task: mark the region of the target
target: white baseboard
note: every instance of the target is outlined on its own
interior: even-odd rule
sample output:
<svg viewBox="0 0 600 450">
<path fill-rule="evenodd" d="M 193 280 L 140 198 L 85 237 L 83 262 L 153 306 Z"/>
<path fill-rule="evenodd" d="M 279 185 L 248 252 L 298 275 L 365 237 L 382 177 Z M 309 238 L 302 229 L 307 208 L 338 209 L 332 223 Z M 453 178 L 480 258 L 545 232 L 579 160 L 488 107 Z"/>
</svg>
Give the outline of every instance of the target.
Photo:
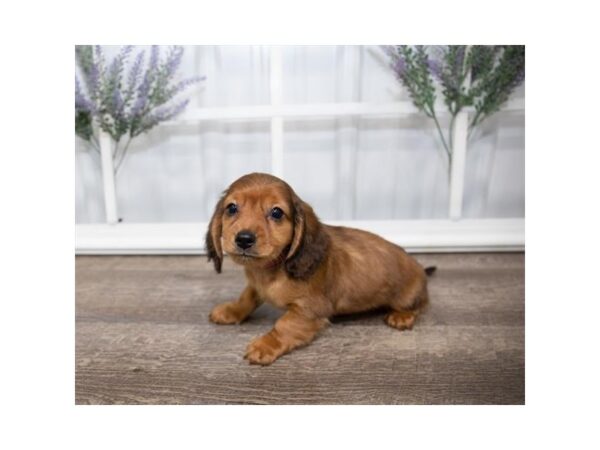
<svg viewBox="0 0 600 450">
<path fill-rule="evenodd" d="M 327 222 L 332 225 L 341 225 L 364 229 L 375 233 L 403 247 L 410 252 L 470 252 L 493 251 L 523 251 L 525 247 L 525 219 L 467 219 L 458 221 L 444 220 L 370 221 L 359 221 Z M 204 239 L 208 223 L 120 223 L 115 225 L 101 224 L 76 224 L 75 251 L 78 255 L 108 254 L 205 254 Z"/>
</svg>

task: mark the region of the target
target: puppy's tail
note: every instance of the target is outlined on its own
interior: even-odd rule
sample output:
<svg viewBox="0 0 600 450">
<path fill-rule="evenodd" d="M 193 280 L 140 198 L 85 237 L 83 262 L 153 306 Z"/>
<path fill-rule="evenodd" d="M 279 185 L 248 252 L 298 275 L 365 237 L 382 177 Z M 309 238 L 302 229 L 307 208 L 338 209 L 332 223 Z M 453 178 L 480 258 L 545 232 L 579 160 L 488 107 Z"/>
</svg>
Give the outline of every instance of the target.
<svg viewBox="0 0 600 450">
<path fill-rule="evenodd" d="M 437 269 L 437 267 L 436 266 L 429 266 L 424 269 L 427 276 L 432 276 Z"/>
</svg>

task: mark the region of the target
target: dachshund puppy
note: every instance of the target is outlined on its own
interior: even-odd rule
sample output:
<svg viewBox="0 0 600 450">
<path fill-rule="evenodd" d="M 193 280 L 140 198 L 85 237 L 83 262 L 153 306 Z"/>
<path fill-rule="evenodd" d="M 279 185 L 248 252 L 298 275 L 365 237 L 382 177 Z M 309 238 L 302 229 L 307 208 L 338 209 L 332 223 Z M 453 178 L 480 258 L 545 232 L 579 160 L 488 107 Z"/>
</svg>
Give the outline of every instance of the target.
<svg viewBox="0 0 600 450">
<path fill-rule="evenodd" d="M 321 223 L 310 206 L 299 198 L 290 186 L 279 178 L 267 174 L 253 173 L 239 178 L 225 191 L 216 206 L 206 237 L 206 248 L 217 272 L 221 272 L 223 252 L 227 253 L 235 263 L 244 266 L 247 284 L 238 300 L 216 306 L 210 314 L 210 321 L 219 324 L 240 324 L 264 301 L 286 310 L 269 333 L 254 340 L 248 345 L 245 357 L 250 363 L 268 365 L 292 349 L 308 344 L 334 315 L 360 312 L 381 307 L 389 307 L 390 311 L 385 320 L 387 324 L 399 330 L 410 329 L 428 301 L 426 271 L 401 248 L 372 233 L 350 228 L 325 225 Z M 435 269 L 427 268 L 427 275 Z"/>
</svg>

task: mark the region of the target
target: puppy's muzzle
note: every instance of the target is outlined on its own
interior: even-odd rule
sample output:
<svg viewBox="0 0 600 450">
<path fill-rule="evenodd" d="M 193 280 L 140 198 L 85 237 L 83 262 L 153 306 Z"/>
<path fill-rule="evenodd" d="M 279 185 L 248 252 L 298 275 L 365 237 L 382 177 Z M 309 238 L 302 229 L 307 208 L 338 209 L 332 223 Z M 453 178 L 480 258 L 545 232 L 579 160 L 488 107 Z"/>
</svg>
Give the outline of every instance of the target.
<svg viewBox="0 0 600 450">
<path fill-rule="evenodd" d="M 255 244 L 256 240 L 256 235 L 248 230 L 243 230 L 236 234 L 235 241 L 238 248 L 242 250 L 246 250 L 250 248 Z"/>
</svg>

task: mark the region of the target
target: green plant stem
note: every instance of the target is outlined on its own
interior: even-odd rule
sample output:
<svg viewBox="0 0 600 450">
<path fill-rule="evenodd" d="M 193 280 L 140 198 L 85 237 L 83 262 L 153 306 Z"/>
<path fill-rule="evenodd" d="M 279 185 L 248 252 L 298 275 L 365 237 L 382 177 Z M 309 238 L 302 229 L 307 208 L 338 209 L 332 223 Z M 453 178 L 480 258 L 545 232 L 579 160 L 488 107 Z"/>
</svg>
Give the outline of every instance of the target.
<svg viewBox="0 0 600 450">
<path fill-rule="evenodd" d="M 469 125 L 467 133 L 467 141 L 469 141 L 470 140 L 474 129 Z"/>
<path fill-rule="evenodd" d="M 452 150 L 454 146 L 453 138 L 454 140 L 453 130 L 455 121 L 457 114 L 458 113 L 453 113 L 451 119 L 449 127 L 449 145 Z"/>
<path fill-rule="evenodd" d="M 473 129 L 482 121 L 478 119 L 481 117 L 481 113 L 480 111 L 476 113 L 472 121 L 471 120 L 470 128 Z M 482 119 L 483 121 L 483 118 Z"/>
<path fill-rule="evenodd" d="M 488 116 L 484 114 L 482 116 L 481 112 L 477 112 L 468 127 L 467 141 L 468 140 L 469 140 L 475 132 L 477 128 L 483 121 Z"/>
<path fill-rule="evenodd" d="M 469 124 L 467 135 L 467 141 L 470 141 L 473 135 L 475 134 L 476 128 L 471 124 L 470 126 Z"/>
<path fill-rule="evenodd" d="M 450 163 L 451 157 L 451 152 L 446 141 L 442 130 L 435 114 L 432 109 L 432 116 L 431 116 L 435 123 L 438 132 L 445 150 L 447 154 L 449 163 Z"/>
<path fill-rule="evenodd" d="M 115 174 L 117 174 L 119 169 L 120 168 L 125 157 L 127 151 L 131 142 L 132 142 L 133 138 L 130 136 L 122 151 L 119 159 L 115 166 Z"/>
<path fill-rule="evenodd" d="M 100 150 L 100 146 L 98 141 L 95 135 L 91 134 L 90 139 L 90 141 L 89 141 L 93 149 L 97 151 L 99 155 L 101 153 Z"/>
</svg>

